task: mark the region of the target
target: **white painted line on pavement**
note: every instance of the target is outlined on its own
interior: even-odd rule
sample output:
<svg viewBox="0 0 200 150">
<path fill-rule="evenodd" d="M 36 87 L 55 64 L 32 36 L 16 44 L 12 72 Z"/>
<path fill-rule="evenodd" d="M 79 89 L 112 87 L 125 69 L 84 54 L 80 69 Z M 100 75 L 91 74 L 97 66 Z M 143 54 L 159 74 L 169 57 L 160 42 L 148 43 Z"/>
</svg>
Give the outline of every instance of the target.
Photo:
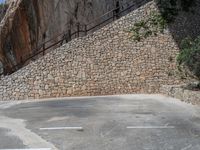
<svg viewBox="0 0 200 150">
<path fill-rule="evenodd" d="M 1 150 L 51 150 L 51 148 L 41 148 L 33 149 L 29 148 L 31 149 L 0 149 Z"/>
<path fill-rule="evenodd" d="M 176 127 L 172 126 L 128 126 L 127 129 L 173 129 Z"/>
<path fill-rule="evenodd" d="M 83 127 L 52 127 L 50 128 L 40 128 L 40 130 L 83 130 Z"/>
</svg>

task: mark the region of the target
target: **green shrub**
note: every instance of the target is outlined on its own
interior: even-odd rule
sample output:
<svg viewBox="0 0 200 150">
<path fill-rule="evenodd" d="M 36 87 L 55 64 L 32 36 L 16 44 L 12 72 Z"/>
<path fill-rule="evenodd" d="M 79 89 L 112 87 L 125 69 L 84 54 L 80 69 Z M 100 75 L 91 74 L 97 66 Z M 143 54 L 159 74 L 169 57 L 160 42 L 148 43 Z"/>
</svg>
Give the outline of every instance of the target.
<svg viewBox="0 0 200 150">
<path fill-rule="evenodd" d="M 152 12 L 148 19 L 144 20 L 142 20 L 134 24 L 134 25 L 130 30 L 130 31 L 132 34 L 132 36 L 133 40 L 137 41 L 141 41 L 140 40 L 148 37 L 152 35 L 157 35 L 157 33 L 163 33 L 165 28 L 166 28 L 167 24 L 167 23 L 164 18 L 160 14 L 156 12 Z"/>
<path fill-rule="evenodd" d="M 196 5 L 196 0 L 154 0 L 156 3 L 163 17 L 168 23 L 173 22 L 180 11 L 191 12 L 192 12 L 191 8 Z"/>
<path fill-rule="evenodd" d="M 173 22 L 175 18 L 178 14 L 177 0 L 155 0 L 156 3 L 159 9 L 161 14 L 162 14 L 162 16 L 168 23 Z"/>
<path fill-rule="evenodd" d="M 154 12 L 153 12 L 150 17 L 149 20 L 150 26 L 155 28 L 155 31 L 153 32 L 162 32 L 163 34 L 165 27 L 166 29 L 167 24 L 166 20 L 163 18 L 161 14 Z"/>
<path fill-rule="evenodd" d="M 142 37 L 146 35 L 146 32 L 150 31 L 149 30 L 149 28 L 146 21 L 142 20 L 142 21 L 135 23 L 134 25 L 130 30 L 130 31 L 132 34 L 132 38 L 137 41 L 140 41 Z M 141 32 L 143 29 L 144 32 L 143 33 Z"/>
<path fill-rule="evenodd" d="M 194 40 L 193 40 L 190 38 L 186 38 L 186 39 L 182 41 L 181 47 L 181 51 L 178 56 L 177 59 L 178 67 L 179 71 L 183 72 L 187 75 L 188 75 L 193 78 L 198 79 L 196 80 L 200 81 L 200 35 L 199 37 Z"/>
<path fill-rule="evenodd" d="M 0 6 L 0 21 L 1 21 L 5 14 L 8 7 L 8 6 L 3 3 L 1 3 Z"/>
<path fill-rule="evenodd" d="M 0 3 L 0 8 L 1 10 L 4 6 L 4 4 L 2 3 Z"/>
</svg>

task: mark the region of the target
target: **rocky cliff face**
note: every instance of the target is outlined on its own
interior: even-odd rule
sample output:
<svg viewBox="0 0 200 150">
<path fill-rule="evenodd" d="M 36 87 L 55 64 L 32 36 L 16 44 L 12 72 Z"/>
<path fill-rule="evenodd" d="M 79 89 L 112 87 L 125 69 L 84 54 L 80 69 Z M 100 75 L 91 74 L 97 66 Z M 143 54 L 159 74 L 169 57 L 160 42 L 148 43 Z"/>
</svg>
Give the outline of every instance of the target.
<svg viewBox="0 0 200 150">
<path fill-rule="evenodd" d="M 5 16 L 1 23 L 0 28 L 0 61 L 3 65 L 6 70 L 9 71 L 11 67 L 20 62 L 21 57 L 34 52 L 33 50 L 38 47 L 39 44 L 60 33 L 69 28 L 69 26 L 73 29 L 77 23 L 85 24 L 91 21 L 100 16 L 109 10 L 115 7 L 117 0 L 8 0 L 9 7 Z M 132 0 L 119 0 L 120 3 L 130 3 Z"/>
</svg>

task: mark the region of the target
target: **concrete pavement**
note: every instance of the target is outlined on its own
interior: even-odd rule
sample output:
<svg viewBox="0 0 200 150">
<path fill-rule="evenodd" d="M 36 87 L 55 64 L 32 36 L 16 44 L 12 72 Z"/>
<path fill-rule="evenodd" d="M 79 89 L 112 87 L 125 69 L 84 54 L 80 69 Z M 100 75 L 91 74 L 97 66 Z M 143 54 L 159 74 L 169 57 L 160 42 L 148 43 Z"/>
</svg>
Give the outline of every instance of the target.
<svg viewBox="0 0 200 150">
<path fill-rule="evenodd" d="M 77 150 L 162 150 L 200 150 L 200 107 L 183 103 L 178 100 L 158 95 L 123 95 L 119 96 L 92 97 L 74 98 L 63 98 L 59 100 L 43 100 L 32 102 L 0 102 L 0 149 L 33 149 L 35 148 L 40 149 Z"/>
</svg>

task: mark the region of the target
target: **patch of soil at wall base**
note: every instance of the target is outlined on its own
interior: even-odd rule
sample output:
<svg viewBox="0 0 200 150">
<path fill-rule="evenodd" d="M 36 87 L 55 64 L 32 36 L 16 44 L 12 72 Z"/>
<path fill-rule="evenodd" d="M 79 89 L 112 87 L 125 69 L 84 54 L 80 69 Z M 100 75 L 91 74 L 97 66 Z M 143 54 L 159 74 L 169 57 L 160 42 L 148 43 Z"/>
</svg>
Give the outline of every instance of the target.
<svg viewBox="0 0 200 150">
<path fill-rule="evenodd" d="M 191 83 L 187 85 L 182 87 L 183 88 L 186 90 L 195 91 L 199 91 L 200 93 L 200 83 L 196 82 L 197 83 Z"/>
<path fill-rule="evenodd" d="M 168 96 L 176 98 L 181 100 L 181 101 L 195 105 L 199 105 L 200 107 L 200 91 L 198 88 L 197 90 L 191 89 L 187 89 L 188 85 L 166 85 L 162 86 L 160 90 L 162 94 L 168 95 Z"/>
</svg>

